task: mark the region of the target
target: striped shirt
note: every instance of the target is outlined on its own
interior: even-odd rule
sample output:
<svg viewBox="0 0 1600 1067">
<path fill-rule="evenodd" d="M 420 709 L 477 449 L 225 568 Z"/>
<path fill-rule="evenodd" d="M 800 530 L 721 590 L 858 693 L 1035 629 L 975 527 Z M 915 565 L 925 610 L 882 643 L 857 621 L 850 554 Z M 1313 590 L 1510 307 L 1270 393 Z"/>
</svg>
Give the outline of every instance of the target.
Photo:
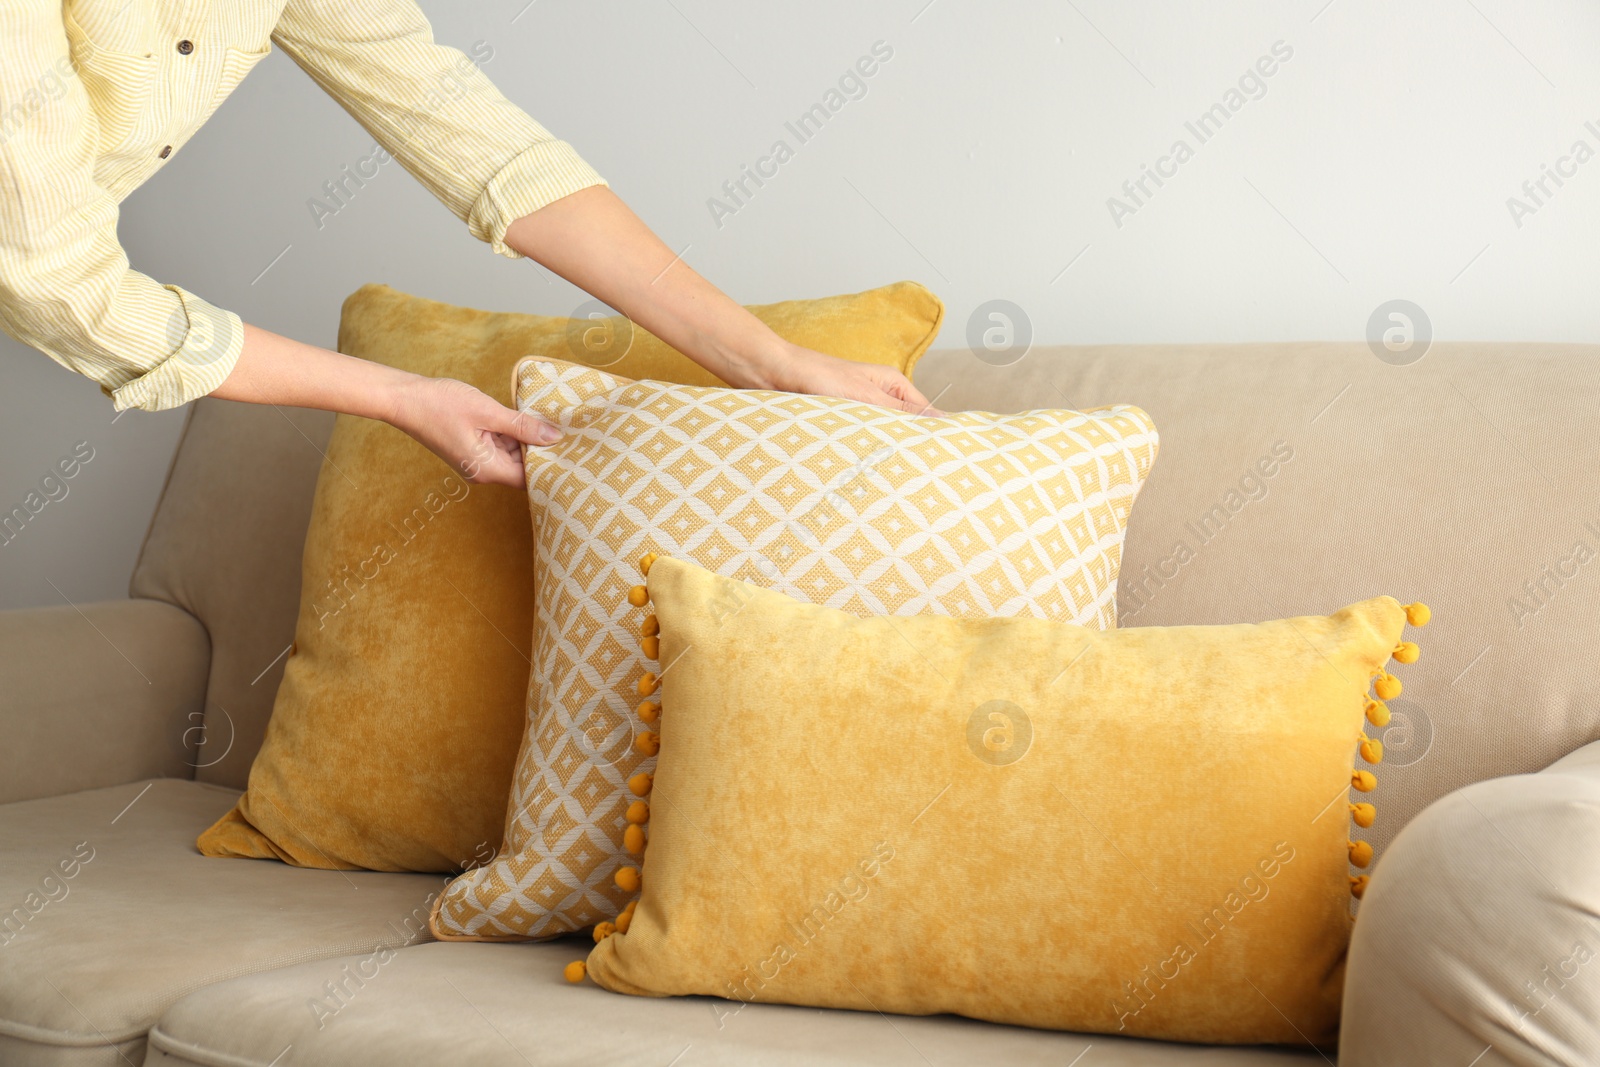
<svg viewBox="0 0 1600 1067">
<path fill-rule="evenodd" d="M 175 285 L 164 285 L 132 269 L 117 236 L 119 203 L 170 159 L 275 43 L 364 126 L 384 149 L 501 255 L 519 257 L 503 243 L 506 229 L 516 219 L 584 187 L 606 183 L 578 155 L 499 93 L 477 66 L 493 52 L 475 47 L 475 59 L 434 42 L 428 21 L 412 0 L 0 0 L 0 328 L 102 386 L 117 407 L 156 410 L 177 406 L 215 390 L 231 372 L 244 342 L 240 318 Z"/>
</svg>

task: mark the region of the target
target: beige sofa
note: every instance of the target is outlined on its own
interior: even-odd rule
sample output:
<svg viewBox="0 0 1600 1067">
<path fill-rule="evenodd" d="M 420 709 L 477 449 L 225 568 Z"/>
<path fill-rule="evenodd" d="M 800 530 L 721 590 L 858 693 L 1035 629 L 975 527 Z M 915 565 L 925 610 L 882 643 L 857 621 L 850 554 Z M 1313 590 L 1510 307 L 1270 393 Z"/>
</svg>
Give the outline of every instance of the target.
<svg viewBox="0 0 1600 1067">
<path fill-rule="evenodd" d="M 1250 620 L 1326 611 L 1378 592 L 1433 605 L 1422 661 L 1408 669 L 1379 775 L 1376 874 L 1355 929 L 1341 1057 L 1348 1064 L 1600 1063 L 1593 1030 L 1600 968 L 1570 963 L 1575 939 L 1600 950 L 1594 903 L 1600 878 L 1600 749 L 1576 754 L 1557 771 L 1460 788 L 1496 776 L 1530 774 L 1600 737 L 1599 564 L 1575 560 L 1575 545 L 1600 546 L 1599 350 L 1581 346 L 1439 345 L 1418 364 L 1391 367 L 1360 345 L 1039 348 L 1011 366 L 994 367 L 963 351 L 933 352 L 918 369 L 918 384 L 943 407 L 1000 409 L 1135 402 L 1152 412 L 1163 435 L 1162 455 L 1131 520 L 1121 598 L 1124 625 Z M 1220 1049 L 1016 1029 L 945 1017 L 915 1019 L 762 1005 L 731 1014 L 719 1000 L 635 1000 L 559 980 L 584 945 L 424 944 L 426 903 L 442 876 L 301 870 L 273 862 L 202 859 L 193 838 L 232 804 L 263 734 L 295 619 L 300 552 L 329 416 L 205 400 L 194 406 L 125 601 L 0 612 L 0 1064 L 374 1064 L 900 1064 L 1265 1065 L 1333 1062 L 1332 1050 Z M 1446 793 L 1453 795 L 1396 840 L 1397 831 Z"/>
</svg>

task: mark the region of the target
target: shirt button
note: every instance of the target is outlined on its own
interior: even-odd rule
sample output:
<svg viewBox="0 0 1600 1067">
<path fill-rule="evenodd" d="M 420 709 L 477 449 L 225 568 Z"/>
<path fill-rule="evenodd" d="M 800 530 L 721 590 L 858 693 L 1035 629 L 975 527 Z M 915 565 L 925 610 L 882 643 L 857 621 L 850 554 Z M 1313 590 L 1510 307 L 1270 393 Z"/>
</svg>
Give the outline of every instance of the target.
<svg viewBox="0 0 1600 1067">
<path fill-rule="evenodd" d="M 176 47 L 178 52 L 183 55 L 188 55 L 192 53 L 194 49 L 193 43 L 189 40 L 185 39 L 178 42 Z"/>
<path fill-rule="evenodd" d="M 164 159 L 170 156 L 172 149 L 172 145 L 167 145 L 159 152 L 159 158 Z"/>
</svg>

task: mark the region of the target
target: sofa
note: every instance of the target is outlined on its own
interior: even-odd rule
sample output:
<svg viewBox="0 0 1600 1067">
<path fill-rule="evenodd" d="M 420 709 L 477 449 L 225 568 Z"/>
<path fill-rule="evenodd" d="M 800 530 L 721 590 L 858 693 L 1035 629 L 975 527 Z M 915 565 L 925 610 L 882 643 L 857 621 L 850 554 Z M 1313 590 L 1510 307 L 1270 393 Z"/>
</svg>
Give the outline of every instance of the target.
<svg viewBox="0 0 1600 1067">
<path fill-rule="evenodd" d="M 1435 619 L 1383 736 L 1373 877 L 1353 925 L 1340 1048 L 1221 1048 L 1018 1029 L 951 1017 L 914 1018 L 697 999 L 639 1000 L 561 981 L 561 971 L 588 943 L 433 943 L 425 918 L 445 875 L 301 869 L 270 861 L 202 858 L 193 840 L 234 803 L 263 735 L 296 619 L 301 550 L 331 415 L 205 399 L 193 405 L 124 600 L 0 612 L 0 1063 L 24 1065 L 597 1064 L 862 1064 L 1047 1063 L 1088 1067 L 1319 1064 L 1571 1064 L 1600 1062 L 1600 961 L 1587 967 L 1600 907 L 1600 565 L 1590 564 L 1600 543 L 1600 349 L 1576 345 L 1438 344 L 1421 360 L 1399 367 L 1360 344 L 1039 347 L 1001 366 L 965 350 L 932 351 L 916 369 L 917 384 L 945 410 L 1140 404 L 1162 431 L 1161 457 L 1131 516 L 1119 596 L 1121 626 L 1234 622 L 1323 612 L 1380 592 L 1431 604 Z"/>
</svg>

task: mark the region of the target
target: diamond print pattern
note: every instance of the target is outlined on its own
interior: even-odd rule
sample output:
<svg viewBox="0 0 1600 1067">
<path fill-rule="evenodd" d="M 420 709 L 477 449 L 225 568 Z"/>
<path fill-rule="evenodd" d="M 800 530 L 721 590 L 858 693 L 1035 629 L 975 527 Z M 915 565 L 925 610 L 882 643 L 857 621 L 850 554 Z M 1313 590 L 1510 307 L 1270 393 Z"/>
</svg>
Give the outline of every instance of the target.
<svg viewBox="0 0 1600 1067">
<path fill-rule="evenodd" d="M 931 420 L 848 401 L 768 392 L 699 388 L 618 379 L 593 369 L 529 359 L 517 368 L 518 406 L 564 426 L 568 434 L 554 447 L 528 450 L 525 458 L 535 529 L 536 622 L 527 729 L 510 802 L 505 846 L 495 860 L 452 881 L 435 916 L 436 934 L 456 938 L 541 938 L 576 929 L 615 915 L 626 899 L 611 879 L 618 866 L 634 861 L 620 846 L 628 777 L 655 764 L 633 749 L 635 682 L 649 665 L 637 648 L 641 611 L 626 605 L 626 591 L 639 580 L 635 561 L 647 551 L 686 558 L 714 571 L 857 614 L 1028 615 L 1101 628 L 1114 625 L 1114 586 L 1127 513 L 1157 453 L 1157 436 L 1146 414 L 1133 408 L 1034 412 L 1012 416 L 969 413 Z"/>
</svg>

